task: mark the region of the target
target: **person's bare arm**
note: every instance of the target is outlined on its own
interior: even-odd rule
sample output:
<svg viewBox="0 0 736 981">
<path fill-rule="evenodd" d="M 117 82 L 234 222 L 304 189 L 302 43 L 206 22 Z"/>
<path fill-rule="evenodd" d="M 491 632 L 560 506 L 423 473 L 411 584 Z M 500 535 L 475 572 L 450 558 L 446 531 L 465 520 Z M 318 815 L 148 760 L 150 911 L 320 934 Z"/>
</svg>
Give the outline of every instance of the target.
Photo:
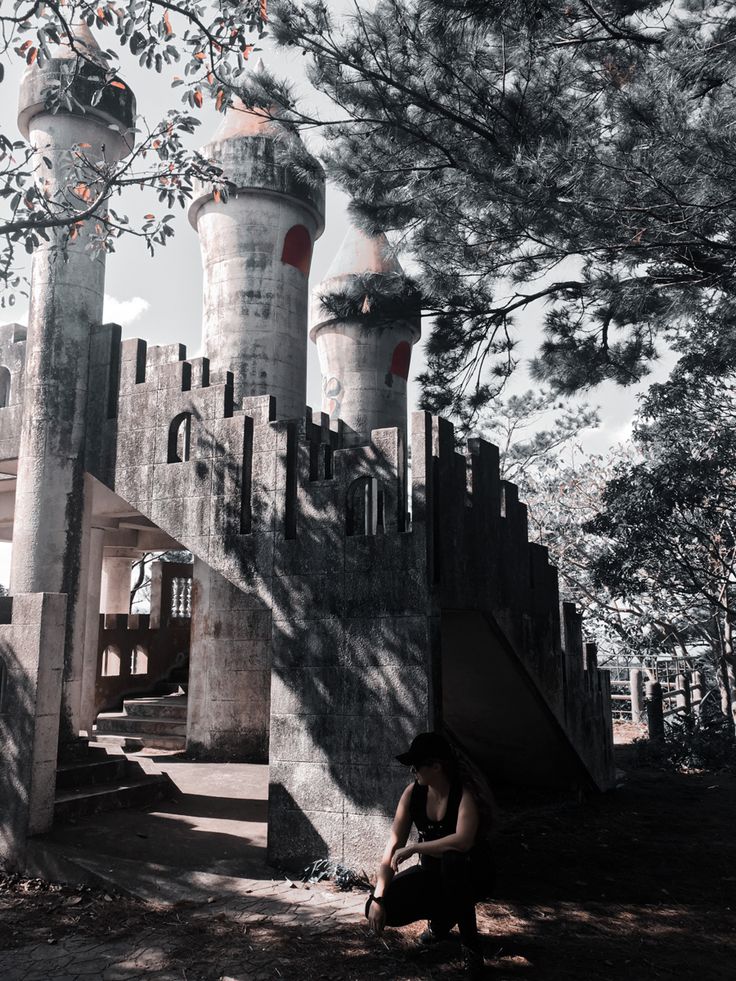
<svg viewBox="0 0 736 981">
<path fill-rule="evenodd" d="M 400 847 L 394 850 L 391 860 L 392 869 L 396 871 L 400 865 L 413 855 L 417 854 L 438 857 L 448 851 L 467 852 L 475 842 L 479 825 L 479 812 L 475 801 L 469 791 L 464 789 L 459 808 L 456 832 L 437 840 L 418 843 L 404 847 Z"/>
<path fill-rule="evenodd" d="M 410 801 L 413 784 L 409 784 L 403 793 L 398 803 L 388 842 L 379 866 L 376 883 L 373 894 L 376 899 L 381 900 L 395 873 L 395 868 L 391 866 L 394 854 L 405 846 L 411 826 Z M 368 918 L 371 929 L 377 934 L 381 933 L 385 924 L 385 911 L 380 903 L 372 902 L 369 909 Z"/>
</svg>

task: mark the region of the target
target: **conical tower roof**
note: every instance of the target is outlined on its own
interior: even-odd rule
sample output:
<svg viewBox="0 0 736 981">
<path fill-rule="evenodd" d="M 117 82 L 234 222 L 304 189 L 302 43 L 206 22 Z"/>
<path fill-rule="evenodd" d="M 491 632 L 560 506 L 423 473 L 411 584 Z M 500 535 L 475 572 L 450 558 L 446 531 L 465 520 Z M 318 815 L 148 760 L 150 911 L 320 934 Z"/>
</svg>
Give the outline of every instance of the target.
<svg viewBox="0 0 736 981">
<path fill-rule="evenodd" d="M 326 274 L 324 281 L 348 276 L 381 275 L 403 275 L 403 270 L 384 233 L 369 234 L 354 226 L 350 226 L 341 245 Z"/>
<path fill-rule="evenodd" d="M 102 67 L 107 67 L 107 62 L 102 56 L 100 47 L 94 35 L 87 24 L 82 21 L 74 21 L 69 28 L 74 40 L 74 46 L 70 43 L 69 38 L 65 37 L 60 42 L 51 48 L 51 55 L 53 59 L 65 60 L 84 56 Z"/>
<path fill-rule="evenodd" d="M 234 96 L 232 103 L 225 112 L 212 138 L 212 142 L 218 142 L 241 137 L 276 135 L 280 131 L 284 130 L 273 117 L 273 111 L 256 108 L 248 108 L 238 96 Z"/>
<path fill-rule="evenodd" d="M 341 321 L 346 316 L 338 316 L 324 299 L 332 294 L 350 293 L 357 287 L 364 296 L 359 317 L 376 312 L 375 301 L 379 296 L 392 307 L 389 318 L 411 324 L 417 340 L 420 335 L 421 310 L 418 293 L 410 286 L 395 278 L 404 276 L 404 271 L 385 234 L 379 231 L 371 234 L 351 225 L 324 278 L 312 294 L 310 335 L 313 341 L 320 326 Z M 385 307 L 381 322 L 386 325 Z M 384 290 L 380 277 L 386 277 Z"/>
<path fill-rule="evenodd" d="M 114 71 L 103 56 L 100 46 L 87 24 L 81 21 L 73 21 L 69 28 L 74 43 L 67 36 L 51 48 L 51 56 L 40 65 L 37 61 L 27 67 L 21 79 L 18 107 L 18 126 L 24 137 L 28 138 L 31 119 L 46 111 L 49 92 L 63 82 L 74 100 L 72 109 L 58 108 L 63 115 L 81 115 L 101 120 L 116 127 L 130 150 L 134 142 L 133 128 L 136 115 L 136 104 L 134 94 L 120 78 L 113 77 Z M 101 85 L 102 94 L 93 105 L 92 96 Z M 77 60 L 78 66 L 68 64 Z"/>
</svg>

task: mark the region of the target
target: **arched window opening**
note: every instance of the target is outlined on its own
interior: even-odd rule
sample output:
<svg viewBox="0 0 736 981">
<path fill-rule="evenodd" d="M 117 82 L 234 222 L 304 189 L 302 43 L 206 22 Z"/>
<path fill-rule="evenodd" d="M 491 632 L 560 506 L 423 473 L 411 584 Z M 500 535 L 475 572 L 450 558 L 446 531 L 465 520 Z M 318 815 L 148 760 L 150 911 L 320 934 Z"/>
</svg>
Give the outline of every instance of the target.
<svg viewBox="0 0 736 981">
<path fill-rule="evenodd" d="M 148 673 L 148 655 L 146 649 L 140 645 L 136 645 L 131 653 L 130 666 L 130 675 L 144 675 Z"/>
<path fill-rule="evenodd" d="M 9 369 L 5 366 L 0 366 L 0 408 L 8 406 L 10 400 L 11 378 Z"/>
<path fill-rule="evenodd" d="M 121 659 L 119 649 L 113 645 L 109 645 L 104 650 L 102 654 L 101 677 L 108 677 L 119 676 L 121 673 Z"/>
<path fill-rule="evenodd" d="M 411 345 L 406 341 L 401 341 L 396 346 L 393 352 L 390 368 L 390 374 L 400 377 L 406 381 L 409 375 L 411 356 Z"/>
<path fill-rule="evenodd" d="M 376 479 L 371 477 L 359 477 L 350 486 L 347 493 L 346 510 L 346 535 L 375 535 L 384 531 L 384 500 L 385 496 Z"/>
<path fill-rule="evenodd" d="M 187 462 L 190 457 L 191 431 L 191 413 L 185 412 L 176 416 L 171 422 L 169 431 L 167 463 L 179 462 Z"/>
<path fill-rule="evenodd" d="M 310 234 L 304 225 L 294 225 L 285 236 L 281 259 L 283 263 L 293 266 L 305 275 L 309 274 L 312 252 L 312 243 Z"/>
</svg>

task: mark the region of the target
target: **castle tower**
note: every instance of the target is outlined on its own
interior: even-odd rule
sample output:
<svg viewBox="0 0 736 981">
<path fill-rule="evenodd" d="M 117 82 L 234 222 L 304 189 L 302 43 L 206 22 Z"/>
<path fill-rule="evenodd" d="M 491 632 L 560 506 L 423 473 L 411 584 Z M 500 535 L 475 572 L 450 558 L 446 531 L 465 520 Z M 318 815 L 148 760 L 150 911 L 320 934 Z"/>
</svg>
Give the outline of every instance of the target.
<svg viewBox="0 0 736 981">
<path fill-rule="evenodd" d="M 64 708 L 69 729 L 66 735 L 74 735 L 81 688 L 81 666 L 72 663 L 82 650 L 83 642 L 90 501 L 85 493 L 84 452 L 90 330 L 102 321 L 105 271 L 105 253 L 89 249 L 95 223 L 92 217 L 69 232 L 68 228 L 48 229 L 49 242 L 41 240 L 33 255 L 23 408 L 14 521 L 11 579 L 12 593 L 60 592 L 68 595 L 65 653 Z M 51 205 L 82 211 L 97 188 L 90 168 L 89 186 L 80 180 L 69 187 L 68 172 L 69 155 L 75 146 L 91 163 L 119 161 L 130 152 L 135 111 L 135 96 L 121 80 L 106 86 L 96 106 L 92 96 L 99 89 L 105 68 L 98 46 L 86 24 L 72 25 L 79 54 L 66 43 L 56 46 L 41 68 L 36 63 L 25 71 L 20 88 L 18 126 L 34 150 L 34 164 L 39 186 Z M 71 107 L 52 112 L 45 106 L 48 89 L 58 84 L 72 97 Z"/>
<path fill-rule="evenodd" d="M 278 418 L 297 418 L 304 414 L 306 399 L 308 280 L 313 244 L 324 228 L 324 179 L 308 186 L 279 158 L 283 145 L 300 138 L 263 113 L 247 110 L 239 99 L 227 111 L 211 142 L 201 150 L 204 156 L 219 165 L 235 189 L 226 202 L 218 200 L 211 187 L 202 186 L 189 211 L 190 221 L 199 234 L 204 274 L 203 319 L 203 351 L 216 369 L 233 371 L 236 403 L 243 396 L 274 395 Z"/>
<path fill-rule="evenodd" d="M 345 439 L 346 445 L 368 442 L 373 429 L 397 427 L 406 435 L 407 421 L 407 385 L 412 347 L 421 335 L 420 303 L 418 294 L 408 287 L 400 264 L 393 254 L 383 232 L 371 237 L 353 226 L 348 232 L 338 253 L 313 298 L 311 338 L 317 345 L 322 373 L 323 410 L 334 420 L 342 420 L 347 428 Z"/>
</svg>

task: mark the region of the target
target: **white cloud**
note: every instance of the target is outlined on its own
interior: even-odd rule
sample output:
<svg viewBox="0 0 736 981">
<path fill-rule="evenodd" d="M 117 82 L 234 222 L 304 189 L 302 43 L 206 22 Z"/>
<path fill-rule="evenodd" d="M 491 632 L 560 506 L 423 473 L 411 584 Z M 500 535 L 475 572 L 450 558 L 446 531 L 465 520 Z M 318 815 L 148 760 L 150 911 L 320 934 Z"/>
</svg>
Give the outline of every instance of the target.
<svg viewBox="0 0 736 981">
<path fill-rule="evenodd" d="M 126 300 L 119 300 L 105 293 L 103 320 L 109 323 L 116 323 L 125 328 L 143 316 L 150 306 L 149 302 L 141 297 L 135 296 Z"/>
</svg>

